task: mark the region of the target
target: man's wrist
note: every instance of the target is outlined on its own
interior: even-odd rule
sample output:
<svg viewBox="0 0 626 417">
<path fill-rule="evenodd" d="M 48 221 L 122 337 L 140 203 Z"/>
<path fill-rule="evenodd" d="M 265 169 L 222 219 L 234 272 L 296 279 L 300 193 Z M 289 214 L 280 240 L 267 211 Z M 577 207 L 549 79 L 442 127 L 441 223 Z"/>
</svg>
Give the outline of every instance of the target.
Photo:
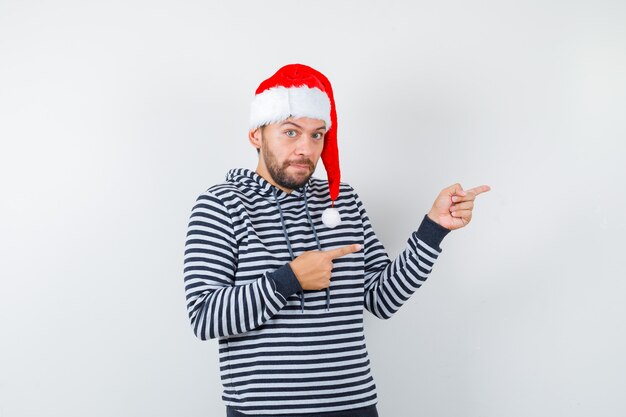
<svg viewBox="0 0 626 417">
<path fill-rule="evenodd" d="M 276 285 L 276 291 L 280 293 L 285 299 L 294 294 L 303 290 L 300 284 L 289 263 L 288 263 L 269 274 L 270 278 L 273 280 Z"/>
<path fill-rule="evenodd" d="M 425 215 L 418 229 L 415 233 L 418 238 L 422 240 L 430 246 L 435 249 L 440 250 L 439 246 L 444 237 L 452 230 L 446 228 L 435 221 L 431 218 L 429 214 Z"/>
<path fill-rule="evenodd" d="M 434 222 L 438 224 L 440 223 L 436 220 L 436 219 L 431 213 L 430 211 L 427 215 L 428 218 Z"/>
</svg>

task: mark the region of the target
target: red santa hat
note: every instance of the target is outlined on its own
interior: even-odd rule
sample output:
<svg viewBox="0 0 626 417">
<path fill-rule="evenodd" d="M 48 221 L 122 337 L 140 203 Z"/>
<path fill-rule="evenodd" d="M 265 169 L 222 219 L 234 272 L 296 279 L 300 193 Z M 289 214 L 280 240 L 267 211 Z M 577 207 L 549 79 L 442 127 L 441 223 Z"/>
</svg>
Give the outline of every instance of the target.
<svg viewBox="0 0 626 417">
<path fill-rule="evenodd" d="M 324 140 L 324 145 L 321 156 L 327 175 L 332 208 L 326 209 L 322 216 L 324 224 L 330 227 L 334 227 L 340 223 L 339 213 L 334 207 L 334 202 L 339 194 L 340 176 L 337 141 L 337 118 L 333 93 L 331 85 L 326 76 L 311 67 L 301 64 L 290 64 L 282 67 L 273 75 L 261 83 L 255 92 L 255 96 L 251 104 L 250 129 L 285 120 L 290 117 L 305 117 L 319 119 L 324 121 L 327 129 Z"/>
</svg>

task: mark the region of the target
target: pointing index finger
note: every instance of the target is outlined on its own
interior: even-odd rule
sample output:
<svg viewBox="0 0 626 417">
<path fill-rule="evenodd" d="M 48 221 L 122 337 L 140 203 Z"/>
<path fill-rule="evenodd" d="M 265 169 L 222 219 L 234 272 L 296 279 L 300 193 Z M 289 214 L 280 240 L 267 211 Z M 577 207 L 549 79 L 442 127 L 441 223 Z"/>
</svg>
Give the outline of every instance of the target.
<svg viewBox="0 0 626 417">
<path fill-rule="evenodd" d="M 471 193 L 475 195 L 473 196 L 477 196 L 480 194 L 491 190 L 491 187 L 487 185 L 480 185 L 482 186 L 475 187 L 469 190 L 465 190 L 469 193 Z"/>
<path fill-rule="evenodd" d="M 359 244 L 351 244 L 353 245 L 349 245 L 331 250 L 326 251 L 326 254 L 330 256 L 333 259 L 341 257 L 351 253 L 357 252 L 361 250 L 361 245 Z"/>
</svg>

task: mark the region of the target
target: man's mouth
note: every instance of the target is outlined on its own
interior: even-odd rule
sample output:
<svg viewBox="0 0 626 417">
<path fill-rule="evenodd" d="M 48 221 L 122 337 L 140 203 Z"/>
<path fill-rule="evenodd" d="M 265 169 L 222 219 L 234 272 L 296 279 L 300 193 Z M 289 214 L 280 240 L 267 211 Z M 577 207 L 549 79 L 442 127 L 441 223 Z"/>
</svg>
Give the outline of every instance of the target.
<svg viewBox="0 0 626 417">
<path fill-rule="evenodd" d="M 309 169 L 309 165 L 307 164 L 301 164 L 293 163 L 295 164 L 290 164 L 293 166 L 297 168 L 304 169 Z"/>
</svg>

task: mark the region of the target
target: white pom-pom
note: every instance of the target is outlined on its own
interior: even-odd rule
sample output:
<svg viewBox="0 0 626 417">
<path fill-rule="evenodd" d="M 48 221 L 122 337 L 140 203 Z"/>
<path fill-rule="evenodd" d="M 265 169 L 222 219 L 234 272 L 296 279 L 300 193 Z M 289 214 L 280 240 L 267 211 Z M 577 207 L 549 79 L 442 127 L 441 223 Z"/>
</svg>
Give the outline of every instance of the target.
<svg viewBox="0 0 626 417">
<path fill-rule="evenodd" d="M 335 208 L 328 208 L 324 210 L 322 216 L 322 220 L 325 225 L 330 228 L 334 228 L 341 223 L 341 217 L 339 211 Z"/>
</svg>

